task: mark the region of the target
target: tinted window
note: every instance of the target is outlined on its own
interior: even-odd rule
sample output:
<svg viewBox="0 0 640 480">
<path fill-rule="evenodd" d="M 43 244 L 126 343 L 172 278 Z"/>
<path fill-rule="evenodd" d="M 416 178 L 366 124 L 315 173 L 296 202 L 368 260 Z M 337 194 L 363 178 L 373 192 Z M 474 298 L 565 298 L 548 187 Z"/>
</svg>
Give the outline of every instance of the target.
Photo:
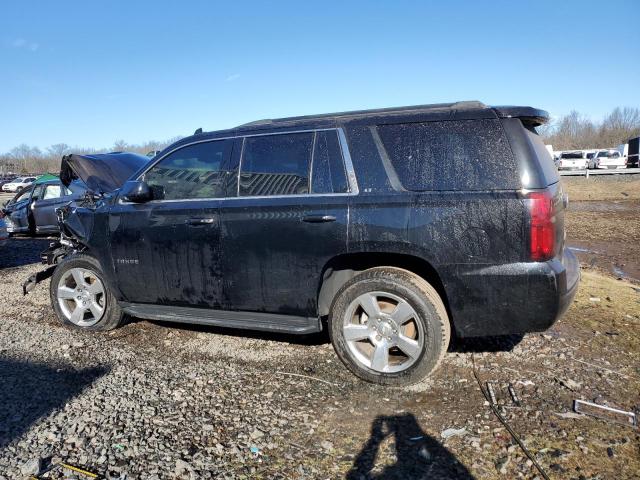
<svg viewBox="0 0 640 480">
<path fill-rule="evenodd" d="M 311 191 L 314 193 L 345 193 L 349 191 L 343 159 L 337 133 L 334 129 L 329 131 L 320 131 L 316 133 L 316 139 L 313 157 L 312 176 L 312 187 Z"/>
<path fill-rule="evenodd" d="M 313 133 L 297 133 L 293 134 L 267 135 L 245 138 L 242 158 L 239 191 L 239 196 L 291 195 L 296 194 L 304 194 L 309 192 L 309 169 L 313 140 Z"/>
<path fill-rule="evenodd" d="M 53 185 L 47 185 L 45 188 L 44 193 L 42 198 L 43 200 L 55 198 L 59 198 L 60 197 L 62 192 L 61 187 L 61 185 L 57 184 Z"/>
<path fill-rule="evenodd" d="M 41 185 L 39 185 L 34 188 L 31 198 L 34 201 L 40 199 L 42 196 L 43 191 L 44 187 Z"/>
<path fill-rule="evenodd" d="M 584 158 L 583 153 L 581 152 L 569 152 L 565 153 L 562 153 L 561 156 L 562 159 L 580 159 Z"/>
<path fill-rule="evenodd" d="M 225 196 L 224 180 L 225 174 L 224 170 L 231 146 L 231 142 L 224 140 L 189 145 L 170 154 L 149 170 L 144 176 L 145 181 L 150 185 L 154 192 L 154 198 L 171 200 L 184 199 L 211 198 L 217 198 Z"/>
<path fill-rule="evenodd" d="M 519 179 L 515 162 L 503 130 L 498 120 L 476 120 L 472 121 L 452 121 L 383 125 L 378 126 L 377 131 L 389 159 L 382 159 L 391 165 L 404 189 L 415 191 L 436 190 L 482 190 L 519 188 Z"/>
</svg>

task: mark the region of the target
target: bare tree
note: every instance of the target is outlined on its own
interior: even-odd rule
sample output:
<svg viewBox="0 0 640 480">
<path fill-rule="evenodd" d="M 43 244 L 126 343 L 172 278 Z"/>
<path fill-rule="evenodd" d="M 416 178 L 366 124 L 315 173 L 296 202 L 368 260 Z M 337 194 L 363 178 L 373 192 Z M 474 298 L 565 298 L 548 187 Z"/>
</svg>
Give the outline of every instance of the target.
<svg viewBox="0 0 640 480">
<path fill-rule="evenodd" d="M 29 173 L 29 165 L 42 157 L 42 153 L 39 148 L 35 147 L 31 147 L 26 144 L 21 144 L 14 148 L 10 151 L 9 156 L 20 166 L 23 173 Z"/>
<path fill-rule="evenodd" d="M 617 107 L 604 119 L 600 127 L 599 134 L 603 142 L 609 145 L 617 145 L 625 142 L 629 139 L 640 135 L 640 109 L 626 107 L 621 109 Z"/>
<path fill-rule="evenodd" d="M 127 151 L 127 150 L 129 146 L 124 140 L 120 139 L 115 141 L 113 147 L 113 151 L 118 152 Z"/>
<path fill-rule="evenodd" d="M 110 151 L 126 151 L 146 154 L 151 151 L 160 150 L 183 137 L 178 136 L 165 141 L 148 141 L 139 145 L 129 144 L 123 140 L 118 140 L 111 149 L 101 149 L 82 147 L 72 147 L 64 143 L 55 144 L 46 148 L 44 154 L 39 148 L 30 146 L 26 144 L 21 144 L 4 154 L 0 153 L 0 172 L 19 171 L 23 173 L 34 173 L 55 172 L 59 171 L 61 158 L 64 155 L 72 152 L 80 154 L 89 154 L 102 153 Z"/>
<path fill-rule="evenodd" d="M 58 143 L 60 144 L 55 144 L 48 147 L 47 148 L 48 155 L 55 158 L 59 158 L 68 153 L 70 149 L 70 146 L 64 143 Z"/>
<path fill-rule="evenodd" d="M 599 124 L 595 124 L 575 110 L 540 131 L 546 143 L 552 144 L 556 150 L 564 150 L 594 148 L 610 148 L 626 142 L 633 137 L 640 136 L 640 109 L 627 107 L 622 108 L 617 107 L 606 117 Z"/>
</svg>

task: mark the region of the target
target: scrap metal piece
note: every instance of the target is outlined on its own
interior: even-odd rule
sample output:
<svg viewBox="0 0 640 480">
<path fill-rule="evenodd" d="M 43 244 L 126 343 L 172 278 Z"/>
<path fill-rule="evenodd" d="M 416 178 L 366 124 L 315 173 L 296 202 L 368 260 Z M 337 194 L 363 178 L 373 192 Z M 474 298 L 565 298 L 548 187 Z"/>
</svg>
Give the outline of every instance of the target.
<svg viewBox="0 0 640 480">
<path fill-rule="evenodd" d="M 23 296 L 28 294 L 40 282 L 52 276 L 56 267 L 55 265 L 49 267 L 30 276 L 23 284 Z"/>
<path fill-rule="evenodd" d="M 492 385 L 490 382 L 486 382 L 486 387 L 490 398 L 490 402 L 492 405 L 496 405 L 497 403 L 495 393 Z"/>
<path fill-rule="evenodd" d="M 62 469 L 63 470 L 69 470 L 82 476 L 87 478 L 99 480 L 101 477 L 100 475 L 84 469 L 80 467 L 63 462 L 55 462 L 57 463 L 52 463 L 44 470 L 40 471 L 38 475 L 32 475 L 27 478 L 30 480 L 43 480 L 50 477 L 47 476 L 48 473 Z"/>
<path fill-rule="evenodd" d="M 510 383 L 508 384 L 508 388 L 509 394 L 510 394 L 513 401 L 516 406 L 521 406 L 520 400 L 519 399 L 516 393 L 514 386 Z"/>
<path fill-rule="evenodd" d="M 78 473 L 87 477 L 96 479 L 100 476 L 99 475 L 81 468 L 73 465 L 61 462 L 59 465 L 64 469 L 70 470 L 74 472 Z"/>
<path fill-rule="evenodd" d="M 576 399 L 574 402 L 573 408 L 576 413 L 580 413 L 592 416 L 598 418 L 629 426 L 637 427 L 637 417 L 635 413 L 622 410 L 594 403 Z"/>
</svg>

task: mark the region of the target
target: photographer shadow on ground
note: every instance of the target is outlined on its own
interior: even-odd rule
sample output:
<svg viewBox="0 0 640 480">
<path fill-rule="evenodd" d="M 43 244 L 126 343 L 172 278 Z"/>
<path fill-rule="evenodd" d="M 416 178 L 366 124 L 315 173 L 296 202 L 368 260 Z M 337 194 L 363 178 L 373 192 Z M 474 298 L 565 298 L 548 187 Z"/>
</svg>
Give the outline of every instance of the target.
<svg viewBox="0 0 640 480">
<path fill-rule="evenodd" d="M 422 430 L 413 414 L 408 413 L 394 416 L 378 416 L 372 424 L 370 437 L 356 458 L 351 469 L 347 474 L 347 480 L 385 480 L 402 479 L 406 480 L 419 479 L 447 479 L 470 480 L 474 478 L 467 469 L 451 452 Z M 387 438 L 392 438 L 395 443 L 395 462 L 380 468 L 376 468 L 376 461 L 381 445 Z"/>
<path fill-rule="evenodd" d="M 29 361 L 0 358 L 0 450 L 21 437 L 34 425 L 41 419 L 53 412 L 61 410 L 70 400 L 79 395 L 101 377 L 109 372 L 109 368 L 101 366 L 85 368 L 78 368 L 68 365 L 46 364 Z"/>
</svg>

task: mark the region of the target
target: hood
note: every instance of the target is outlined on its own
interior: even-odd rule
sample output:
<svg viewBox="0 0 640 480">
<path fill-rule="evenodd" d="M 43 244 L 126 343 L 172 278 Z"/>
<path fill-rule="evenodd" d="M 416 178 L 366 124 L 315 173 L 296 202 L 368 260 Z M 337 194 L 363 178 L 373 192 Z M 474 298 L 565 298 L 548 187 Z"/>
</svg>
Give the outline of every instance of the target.
<svg viewBox="0 0 640 480">
<path fill-rule="evenodd" d="M 113 152 L 115 153 L 82 155 L 76 154 L 70 154 L 63 157 L 61 165 L 60 179 L 67 188 L 73 180 L 79 179 L 83 181 L 91 192 L 100 194 L 109 193 L 121 187 L 132 175 L 146 164 L 150 159 L 145 156 L 133 153 L 123 152 Z"/>
</svg>

